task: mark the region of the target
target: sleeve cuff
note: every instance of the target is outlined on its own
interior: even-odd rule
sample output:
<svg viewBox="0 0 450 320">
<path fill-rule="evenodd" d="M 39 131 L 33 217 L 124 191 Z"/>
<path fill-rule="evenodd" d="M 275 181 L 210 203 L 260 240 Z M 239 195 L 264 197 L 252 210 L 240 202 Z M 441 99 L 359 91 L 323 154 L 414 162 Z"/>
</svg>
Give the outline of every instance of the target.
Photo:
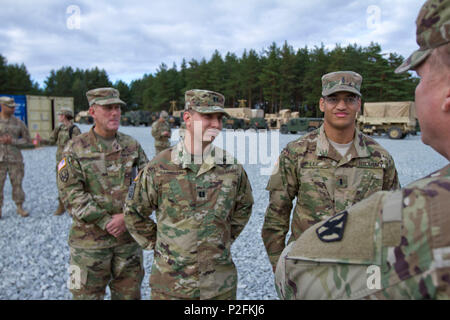
<svg viewBox="0 0 450 320">
<path fill-rule="evenodd" d="M 102 230 L 106 230 L 106 226 L 112 219 L 113 218 L 109 215 L 105 215 L 105 216 L 99 219 L 100 220 L 96 222 L 96 225 L 102 229 Z"/>
</svg>

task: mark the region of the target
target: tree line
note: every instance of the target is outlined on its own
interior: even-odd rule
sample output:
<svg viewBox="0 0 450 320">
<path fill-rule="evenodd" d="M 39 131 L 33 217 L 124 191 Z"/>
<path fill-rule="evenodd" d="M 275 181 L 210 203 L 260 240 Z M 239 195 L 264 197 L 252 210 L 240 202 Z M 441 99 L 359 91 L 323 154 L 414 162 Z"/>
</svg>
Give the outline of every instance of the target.
<svg viewBox="0 0 450 320">
<path fill-rule="evenodd" d="M 224 94 L 226 99 L 226 107 L 238 107 L 242 99 L 247 107 L 264 109 L 266 113 L 275 113 L 282 109 L 289 109 L 300 112 L 300 116 L 320 116 L 318 101 L 321 95 L 321 76 L 326 73 L 341 70 L 352 70 L 364 76 L 361 91 L 364 102 L 413 100 L 415 86 L 419 80 L 409 74 L 395 74 L 394 69 L 402 63 L 403 57 L 395 53 L 383 53 L 380 44 L 372 43 L 366 48 L 355 44 L 344 47 L 338 44 L 331 50 L 322 45 L 311 48 L 306 47 L 295 50 L 286 40 L 280 48 L 275 42 L 258 53 L 255 49 L 245 50 L 240 57 L 233 53 L 227 52 L 224 57 L 217 49 L 208 60 L 183 59 L 179 68 L 174 62 L 171 68 L 162 62 L 154 74 L 144 74 L 142 78 L 132 81 L 129 85 L 120 80 L 112 84 L 105 70 L 96 68 L 87 70 L 75 69 L 70 66 L 51 71 L 45 82 L 45 86 L 42 90 L 37 84 L 32 82 L 24 65 L 7 65 L 6 60 L 0 54 L 0 93 L 17 94 L 40 94 L 52 96 L 74 96 L 75 111 L 88 110 L 85 92 L 93 88 L 111 86 L 118 89 L 122 98 L 127 104 L 125 111 L 138 109 L 154 111 L 169 110 L 173 100 L 180 110 L 184 104 L 184 92 L 192 88 L 213 90 Z"/>
</svg>

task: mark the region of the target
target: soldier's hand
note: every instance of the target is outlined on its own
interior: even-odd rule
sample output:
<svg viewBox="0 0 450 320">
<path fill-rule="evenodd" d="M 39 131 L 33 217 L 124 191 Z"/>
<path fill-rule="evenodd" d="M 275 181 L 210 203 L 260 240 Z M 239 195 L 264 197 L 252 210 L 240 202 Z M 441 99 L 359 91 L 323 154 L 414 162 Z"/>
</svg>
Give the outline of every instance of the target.
<svg viewBox="0 0 450 320">
<path fill-rule="evenodd" d="M 123 213 L 121 214 L 116 214 L 112 216 L 112 221 L 109 222 L 106 226 L 106 228 L 107 232 L 117 238 L 118 237 L 124 232 L 126 231 L 126 227 L 124 219 L 124 215 Z"/>
</svg>

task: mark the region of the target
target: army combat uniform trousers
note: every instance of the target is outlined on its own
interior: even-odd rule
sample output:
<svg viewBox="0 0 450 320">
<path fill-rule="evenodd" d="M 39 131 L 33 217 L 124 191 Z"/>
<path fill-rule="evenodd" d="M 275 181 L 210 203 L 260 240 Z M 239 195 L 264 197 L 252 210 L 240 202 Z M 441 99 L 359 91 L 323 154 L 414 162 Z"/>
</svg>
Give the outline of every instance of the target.
<svg viewBox="0 0 450 320">
<path fill-rule="evenodd" d="M 22 188 L 22 182 L 24 175 L 24 162 L 0 162 L 0 209 L 3 204 L 3 191 L 4 185 L 6 178 L 7 173 L 9 176 L 12 187 L 12 197 L 17 206 L 20 206 L 25 200 L 25 194 Z"/>
<path fill-rule="evenodd" d="M 152 291 L 151 294 L 151 300 L 200 300 L 199 298 L 197 299 L 187 298 L 183 298 L 167 295 L 161 292 L 156 291 Z M 206 300 L 236 300 L 236 288 L 234 288 L 234 289 L 225 293 L 212 298 Z"/>
<path fill-rule="evenodd" d="M 111 293 L 111 300 L 141 300 L 141 285 L 144 274 L 143 263 L 143 255 L 142 250 L 136 242 L 129 243 L 110 248 L 98 249 L 83 249 L 70 247 L 70 290 L 73 295 L 73 300 L 103 300 L 106 286 L 109 285 Z"/>
</svg>

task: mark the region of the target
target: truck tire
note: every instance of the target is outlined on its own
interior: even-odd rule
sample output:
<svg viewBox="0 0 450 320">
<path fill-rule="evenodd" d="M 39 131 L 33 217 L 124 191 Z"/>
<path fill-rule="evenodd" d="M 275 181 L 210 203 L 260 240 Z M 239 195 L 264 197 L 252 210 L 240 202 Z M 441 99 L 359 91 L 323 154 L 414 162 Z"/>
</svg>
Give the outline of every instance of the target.
<svg viewBox="0 0 450 320">
<path fill-rule="evenodd" d="M 283 134 L 287 134 L 288 132 L 287 126 L 286 125 L 282 125 L 280 129 L 280 132 Z"/>
<path fill-rule="evenodd" d="M 397 127 L 393 127 L 388 130 L 388 135 L 390 139 L 402 139 L 403 137 L 403 133 L 401 129 Z"/>
</svg>

